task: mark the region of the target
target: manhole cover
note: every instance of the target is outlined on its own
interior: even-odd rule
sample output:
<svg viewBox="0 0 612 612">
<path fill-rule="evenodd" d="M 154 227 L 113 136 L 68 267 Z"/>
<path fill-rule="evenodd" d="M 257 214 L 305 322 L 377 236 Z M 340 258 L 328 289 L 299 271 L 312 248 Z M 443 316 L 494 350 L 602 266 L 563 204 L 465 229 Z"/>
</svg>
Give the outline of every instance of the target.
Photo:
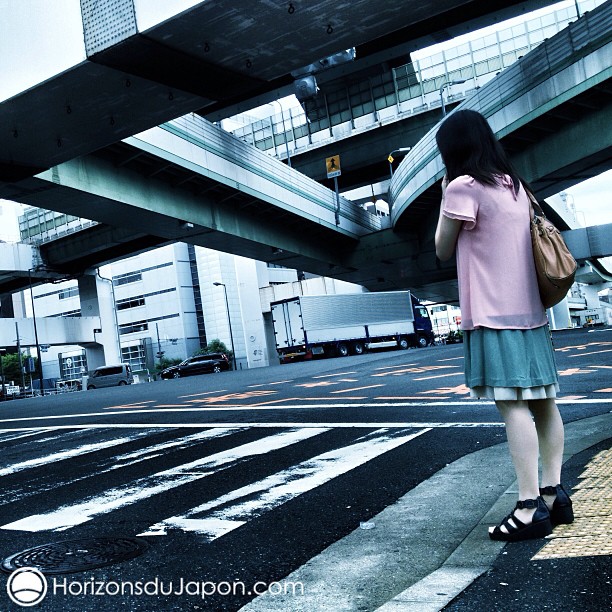
<svg viewBox="0 0 612 612">
<path fill-rule="evenodd" d="M 132 559 L 144 553 L 149 545 L 142 539 L 131 537 L 102 537 L 97 538 L 78 540 L 72 540 L 46 544 L 17 553 L 5 559 L 0 566 L 3 571 L 8 573 L 23 567 L 30 567 L 38 569 L 44 574 L 60 574 L 77 572 L 89 570 Z"/>
</svg>

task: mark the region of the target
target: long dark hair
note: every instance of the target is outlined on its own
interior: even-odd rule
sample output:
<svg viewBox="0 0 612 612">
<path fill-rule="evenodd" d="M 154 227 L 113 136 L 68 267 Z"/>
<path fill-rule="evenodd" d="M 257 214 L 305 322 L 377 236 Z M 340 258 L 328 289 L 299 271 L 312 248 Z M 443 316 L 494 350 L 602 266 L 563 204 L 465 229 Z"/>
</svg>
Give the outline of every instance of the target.
<svg viewBox="0 0 612 612">
<path fill-rule="evenodd" d="M 513 183 L 516 194 L 521 184 L 521 180 L 511 163 L 484 116 L 474 110 L 458 110 L 449 115 L 442 123 L 436 135 L 436 141 L 446 168 L 447 176 L 449 182 L 461 175 L 467 175 L 484 184 L 497 185 L 499 175 L 509 175 Z"/>
</svg>

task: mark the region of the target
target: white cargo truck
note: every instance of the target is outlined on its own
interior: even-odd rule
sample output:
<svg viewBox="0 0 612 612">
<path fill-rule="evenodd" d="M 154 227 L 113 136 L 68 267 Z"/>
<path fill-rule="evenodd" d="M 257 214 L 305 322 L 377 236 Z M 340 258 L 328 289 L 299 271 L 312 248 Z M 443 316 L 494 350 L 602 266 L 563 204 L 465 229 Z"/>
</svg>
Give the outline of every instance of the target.
<svg viewBox="0 0 612 612">
<path fill-rule="evenodd" d="M 345 356 L 349 354 L 362 354 L 365 350 L 387 347 L 407 348 L 411 346 L 426 346 L 433 343 L 433 333 L 428 311 L 407 291 L 308 296 L 301 296 L 270 303 L 277 351 L 282 363 L 325 356 Z"/>
</svg>

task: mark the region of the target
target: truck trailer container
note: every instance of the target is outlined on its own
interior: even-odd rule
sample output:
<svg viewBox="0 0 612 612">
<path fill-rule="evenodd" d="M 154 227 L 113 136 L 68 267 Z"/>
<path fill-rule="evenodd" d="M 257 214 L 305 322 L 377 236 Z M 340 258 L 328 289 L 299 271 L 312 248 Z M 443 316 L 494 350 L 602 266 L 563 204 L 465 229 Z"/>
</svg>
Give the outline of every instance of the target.
<svg viewBox="0 0 612 612">
<path fill-rule="evenodd" d="M 358 355 L 368 350 L 387 347 L 407 349 L 411 346 L 423 347 L 433 343 L 434 336 L 431 321 L 426 308 L 408 291 L 393 291 L 349 294 L 299 296 L 270 303 L 277 351 L 282 363 L 316 357 Z"/>
</svg>

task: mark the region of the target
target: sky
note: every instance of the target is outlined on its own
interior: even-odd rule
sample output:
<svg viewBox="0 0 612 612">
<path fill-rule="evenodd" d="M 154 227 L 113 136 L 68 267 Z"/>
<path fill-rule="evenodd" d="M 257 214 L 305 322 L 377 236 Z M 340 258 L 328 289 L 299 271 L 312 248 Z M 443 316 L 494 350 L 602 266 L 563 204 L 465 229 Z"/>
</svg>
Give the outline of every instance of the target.
<svg viewBox="0 0 612 612">
<path fill-rule="evenodd" d="M 566 190 L 573 198 L 578 220 L 586 226 L 612 223 L 612 170 L 608 170 L 600 175 Z"/>
</svg>

